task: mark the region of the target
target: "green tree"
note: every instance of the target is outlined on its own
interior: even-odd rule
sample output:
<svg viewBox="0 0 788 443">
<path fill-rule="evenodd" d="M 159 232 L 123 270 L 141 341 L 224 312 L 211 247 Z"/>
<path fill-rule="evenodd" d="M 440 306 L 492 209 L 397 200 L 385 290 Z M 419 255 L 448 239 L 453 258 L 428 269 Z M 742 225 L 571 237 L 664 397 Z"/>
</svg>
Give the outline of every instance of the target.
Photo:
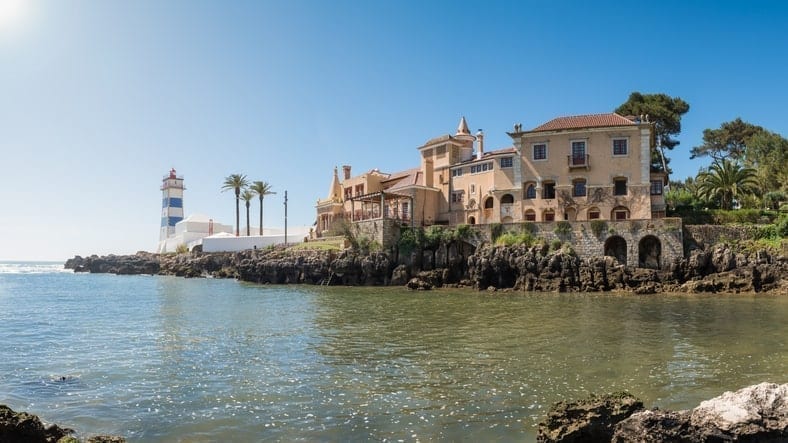
<svg viewBox="0 0 788 443">
<path fill-rule="evenodd" d="M 720 161 L 716 161 L 706 170 L 698 174 L 698 190 L 699 196 L 711 200 L 715 198 L 719 198 L 721 209 L 730 210 L 736 198 L 749 194 L 753 194 L 759 191 L 759 185 L 755 169 L 744 167 L 736 161 L 728 159 L 724 159 Z"/>
<path fill-rule="evenodd" d="M 259 221 L 259 235 L 263 236 L 263 211 L 264 197 L 267 195 L 277 194 L 271 191 L 272 187 L 270 184 L 264 181 L 256 181 L 251 184 L 250 189 L 256 195 L 259 197 L 260 206 Z"/>
<path fill-rule="evenodd" d="M 779 134 L 764 129 L 750 137 L 744 157 L 744 165 L 756 169 L 764 191 L 783 191 L 788 192 L 788 141 Z"/>
<path fill-rule="evenodd" d="M 222 192 L 229 190 L 233 190 L 235 194 L 236 210 L 236 236 L 239 236 L 240 226 L 239 228 L 240 220 L 240 211 L 239 206 L 241 190 L 246 188 L 249 184 L 246 176 L 242 174 L 232 174 L 224 178 L 225 180 L 222 186 Z"/>
<path fill-rule="evenodd" d="M 703 144 L 692 148 L 690 159 L 694 158 L 708 156 L 717 161 L 727 158 L 731 158 L 735 160 L 740 160 L 744 157 L 749 143 L 753 136 L 763 131 L 762 127 L 746 122 L 737 117 L 735 120 L 722 123 L 718 129 L 705 129 L 703 132 Z"/>
<path fill-rule="evenodd" d="M 672 150 L 680 142 L 673 138 L 681 132 L 681 116 L 690 110 L 690 105 L 679 97 L 671 97 L 665 94 L 642 94 L 638 92 L 632 92 L 626 102 L 616 108 L 615 112 L 622 115 L 648 115 L 649 121 L 654 123 L 654 135 L 659 152 L 652 150 L 651 167 L 653 171 L 670 171 L 667 166 L 669 159 L 665 156 L 664 149 Z"/>
<path fill-rule="evenodd" d="M 239 197 L 245 202 L 246 212 L 246 224 L 247 230 L 246 237 L 250 236 L 250 209 L 251 201 L 254 199 L 255 195 L 252 191 L 248 189 L 244 189 Z"/>
</svg>

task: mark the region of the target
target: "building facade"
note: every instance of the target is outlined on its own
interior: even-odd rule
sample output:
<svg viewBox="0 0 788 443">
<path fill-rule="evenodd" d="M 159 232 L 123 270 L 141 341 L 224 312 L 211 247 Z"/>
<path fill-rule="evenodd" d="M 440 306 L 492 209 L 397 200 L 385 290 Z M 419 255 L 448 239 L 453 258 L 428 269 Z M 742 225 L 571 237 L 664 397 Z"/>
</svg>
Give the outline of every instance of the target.
<svg viewBox="0 0 788 443">
<path fill-rule="evenodd" d="M 341 179 L 336 167 L 327 198 L 317 201 L 317 236 L 331 232 L 337 220 L 353 222 L 382 218 L 393 219 L 416 226 L 500 223 L 601 220 L 650 219 L 664 217 L 665 205 L 662 190 L 667 178 L 664 173 L 654 173 L 650 169 L 652 151 L 654 147 L 653 126 L 647 119 L 610 113 L 556 118 L 525 132 L 518 124 L 510 134 L 514 146 L 487 152 L 484 146 L 484 133 L 480 130 L 473 136 L 463 116 L 454 135 L 445 135 L 431 139 L 419 147 L 420 166 L 396 173 L 384 173 L 375 169 L 353 177 L 350 166 L 344 166 Z"/>
</svg>

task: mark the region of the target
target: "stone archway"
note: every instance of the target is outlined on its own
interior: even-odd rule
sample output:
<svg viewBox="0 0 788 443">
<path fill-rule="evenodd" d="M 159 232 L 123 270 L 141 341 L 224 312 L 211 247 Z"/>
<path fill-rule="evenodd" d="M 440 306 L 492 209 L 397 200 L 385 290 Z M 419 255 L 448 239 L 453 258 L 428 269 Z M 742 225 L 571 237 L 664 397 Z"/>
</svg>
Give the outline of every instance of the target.
<svg viewBox="0 0 788 443">
<path fill-rule="evenodd" d="M 604 255 L 616 258 L 616 259 L 620 264 L 625 265 L 627 264 L 627 246 L 626 241 L 623 237 L 615 235 L 616 236 L 612 236 L 605 241 L 604 248 Z"/>
<path fill-rule="evenodd" d="M 470 216 L 468 219 L 468 224 L 470 225 L 474 225 L 476 224 L 476 220 L 474 216 Z"/>
<path fill-rule="evenodd" d="M 643 268 L 656 269 L 661 269 L 661 241 L 656 237 L 652 235 L 647 235 L 640 240 L 638 246 L 638 266 Z"/>
</svg>

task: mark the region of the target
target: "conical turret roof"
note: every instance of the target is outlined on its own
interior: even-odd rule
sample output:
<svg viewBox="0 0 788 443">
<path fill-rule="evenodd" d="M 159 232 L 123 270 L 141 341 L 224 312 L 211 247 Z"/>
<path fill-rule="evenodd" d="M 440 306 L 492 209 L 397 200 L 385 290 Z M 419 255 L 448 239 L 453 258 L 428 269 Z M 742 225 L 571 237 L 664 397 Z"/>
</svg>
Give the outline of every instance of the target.
<svg viewBox="0 0 788 443">
<path fill-rule="evenodd" d="M 471 135 L 465 118 L 466 117 L 462 116 L 457 129 L 457 133 L 454 135 Z"/>
</svg>

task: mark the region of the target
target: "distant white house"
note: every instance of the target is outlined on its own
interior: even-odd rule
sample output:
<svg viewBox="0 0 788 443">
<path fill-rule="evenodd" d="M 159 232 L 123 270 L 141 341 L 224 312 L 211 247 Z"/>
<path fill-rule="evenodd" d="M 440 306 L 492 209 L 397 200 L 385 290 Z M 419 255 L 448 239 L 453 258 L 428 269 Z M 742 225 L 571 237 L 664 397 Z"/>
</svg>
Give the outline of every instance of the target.
<svg viewBox="0 0 788 443">
<path fill-rule="evenodd" d="M 196 246 L 202 244 L 203 239 L 212 235 L 223 233 L 232 235 L 234 227 L 216 222 L 208 216 L 200 214 L 193 214 L 188 217 L 180 221 L 175 224 L 174 235 L 159 242 L 158 253 L 175 252 L 179 245 L 185 245 L 190 251 Z"/>
<path fill-rule="evenodd" d="M 229 252 L 264 248 L 273 245 L 285 243 L 285 239 L 284 230 L 279 228 L 264 228 L 264 236 L 256 235 L 235 237 L 232 233 L 219 233 L 203 238 L 202 243 L 204 252 Z M 310 231 L 310 226 L 298 226 L 294 227 L 288 227 L 287 238 L 287 244 L 294 244 L 303 242 L 305 237 L 309 237 Z M 260 229 L 250 229 L 250 232 L 256 234 Z M 241 233 L 245 233 L 246 229 L 241 229 Z"/>
</svg>

